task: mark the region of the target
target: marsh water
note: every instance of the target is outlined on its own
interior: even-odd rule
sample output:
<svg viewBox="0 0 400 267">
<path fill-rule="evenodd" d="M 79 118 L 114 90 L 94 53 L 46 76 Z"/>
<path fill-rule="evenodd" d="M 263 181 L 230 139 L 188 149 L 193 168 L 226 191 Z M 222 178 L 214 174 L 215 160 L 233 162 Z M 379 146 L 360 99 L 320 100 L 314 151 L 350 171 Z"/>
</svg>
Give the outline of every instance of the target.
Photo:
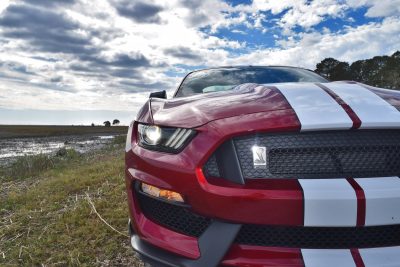
<svg viewBox="0 0 400 267">
<path fill-rule="evenodd" d="M 61 136 L 43 137 L 21 138 L 0 139 L 0 166 L 4 166 L 11 163 L 21 156 L 29 155 L 48 154 L 55 154 L 62 148 L 73 149 L 81 153 L 86 153 L 92 150 L 100 149 L 112 141 L 116 135 L 78 135 L 74 136 Z"/>
</svg>

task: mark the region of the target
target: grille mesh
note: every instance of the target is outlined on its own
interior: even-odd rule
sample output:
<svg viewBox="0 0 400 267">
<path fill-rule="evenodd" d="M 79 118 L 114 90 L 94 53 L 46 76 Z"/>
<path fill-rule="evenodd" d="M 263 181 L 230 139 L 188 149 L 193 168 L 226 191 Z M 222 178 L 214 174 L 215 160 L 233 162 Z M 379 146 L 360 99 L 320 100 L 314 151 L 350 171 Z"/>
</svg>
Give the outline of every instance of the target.
<svg viewBox="0 0 400 267">
<path fill-rule="evenodd" d="M 329 178 L 352 177 L 373 177 L 396 176 L 400 175 L 400 130 L 357 130 L 355 131 L 339 131 L 277 134 L 262 134 L 243 137 L 234 139 L 237 152 L 244 178 Z M 254 168 L 253 164 L 252 145 L 264 146 L 267 150 L 267 163 L 265 168 Z"/>
<path fill-rule="evenodd" d="M 243 225 L 235 241 L 237 243 L 249 245 L 262 246 L 302 248 L 317 248 L 321 249 L 350 248 L 360 248 L 377 247 L 396 246 L 400 245 L 400 225 L 379 226 L 369 227 L 337 227 L 333 228 L 329 227 L 289 227 L 271 226 L 249 225 Z"/>
<path fill-rule="evenodd" d="M 212 155 L 205 165 L 204 168 L 205 174 L 208 178 L 209 176 L 216 177 L 220 177 L 220 173 L 218 167 L 215 155 Z"/>
<path fill-rule="evenodd" d="M 158 224 L 175 231 L 186 235 L 195 237 L 199 237 L 211 223 L 210 219 L 195 214 L 188 209 L 184 207 L 179 206 L 155 199 L 138 192 L 136 195 L 138 199 L 140 207 L 144 215 Z"/>
</svg>

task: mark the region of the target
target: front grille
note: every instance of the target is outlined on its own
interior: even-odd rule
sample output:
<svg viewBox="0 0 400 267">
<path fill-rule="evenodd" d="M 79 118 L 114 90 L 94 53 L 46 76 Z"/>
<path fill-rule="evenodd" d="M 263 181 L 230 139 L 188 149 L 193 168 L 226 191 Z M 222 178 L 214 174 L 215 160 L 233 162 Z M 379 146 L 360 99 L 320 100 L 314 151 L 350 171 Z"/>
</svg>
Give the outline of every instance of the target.
<svg viewBox="0 0 400 267">
<path fill-rule="evenodd" d="M 350 130 L 348 131 L 336 131 L 270 134 L 256 134 L 233 139 L 240 164 L 240 168 L 244 178 L 334 178 L 357 177 L 373 177 L 400 176 L 400 130 Z M 266 147 L 266 165 L 261 168 L 254 168 L 252 149 L 254 145 Z M 204 167 L 205 173 L 211 176 L 219 177 L 219 173 L 215 170 L 221 169 L 216 160 L 211 157 Z"/>
<path fill-rule="evenodd" d="M 303 248 L 335 249 L 344 248 L 358 248 L 379 247 L 396 246 L 400 245 L 400 225 L 364 227 L 289 227 L 272 226 L 251 225 L 243 225 L 234 243 L 258 246 L 280 247 Z"/>
<path fill-rule="evenodd" d="M 211 223 L 210 219 L 203 217 L 192 212 L 187 208 L 155 199 L 142 193 L 137 191 L 136 195 L 141 209 L 144 215 L 148 218 L 156 223 L 172 230 L 186 235 L 195 237 L 199 237 Z"/>
</svg>

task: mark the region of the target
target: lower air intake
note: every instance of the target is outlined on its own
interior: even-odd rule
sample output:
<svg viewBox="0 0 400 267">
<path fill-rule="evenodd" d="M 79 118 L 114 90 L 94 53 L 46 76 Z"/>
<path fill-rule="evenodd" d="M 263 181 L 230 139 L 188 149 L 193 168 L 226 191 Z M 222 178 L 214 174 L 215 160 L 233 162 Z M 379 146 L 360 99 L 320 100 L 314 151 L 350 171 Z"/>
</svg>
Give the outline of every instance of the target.
<svg viewBox="0 0 400 267">
<path fill-rule="evenodd" d="M 396 246 L 400 245 L 400 225 L 361 227 L 294 227 L 274 226 L 252 225 L 243 225 L 235 241 L 235 243 L 258 246 L 279 247 L 302 248 L 335 249 L 346 248 L 362 248 L 379 247 Z"/>
<path fill-rule="evenodd" d="M 141 210 L 145 216 L 156 223 L 172 230 L 189 236 L 198 237 L 203 233 L 210 224 L 212 220 L 198 215 L 192 212 L 187 208 L 155 199 L 149 196 L 144 195 L 143 193 L 137 192 L 137 196 Z"/>
</svg>

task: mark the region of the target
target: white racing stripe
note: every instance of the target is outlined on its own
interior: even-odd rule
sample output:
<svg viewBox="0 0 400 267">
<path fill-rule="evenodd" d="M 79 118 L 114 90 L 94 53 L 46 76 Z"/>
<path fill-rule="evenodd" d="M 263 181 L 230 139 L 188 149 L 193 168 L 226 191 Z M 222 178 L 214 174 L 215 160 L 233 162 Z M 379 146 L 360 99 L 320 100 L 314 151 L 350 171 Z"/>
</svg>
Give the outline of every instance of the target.
<svg viewBox="0 0 400 267">
<path fill-rule="evenodd" d="M 386 247 L 384 248 L 377 248 L 359 249 L 359 252 L 364 263 L 365 267 L 399 267 L 400 265 L 400 247 Z"/>
<path fill-rule="evenodd" d="M 304 192 L 304 226 L 334 226 L 338 227 L 343 226 L 355 226 L 357 219 L 357 199 L 355 191 L 346 179 L 298 179 Z"/>
<path fill-rule="evenodd" d="M 355 179 L 364 192 L 366 200 L 366 217 L 365 224 L 366 226 L 377 225 L 381 225 L 400 224 L 400 178 L 396 177 L 380 177 L 378 178 L 359 178 Z"/>
<path fill-rule="evenodd" d="M 355 267 L 357 266 L 351 254 L 351 251 L 347 249 L 301 249 L 302 256 L 304 261 L 305 267 L 351 267 Z M 368 248 L 358 250 L 361 257 L 363 263 L 365 267 L 400 267 L 400 247 L 398 246 L 396 247 Z"/>
<path fill-rule="evenodd" d="M 377 128 L 400 128 L 400 113 L 396 108 L 374 93 L 367 89 L 357 84 L 339 83 L 325 83 L 323 84 L 334 92 L 350 106 L 360 119 L 362 123 L 360 129 Z"/>
<path fill-rule="evenodd" d="M 349 129 L 352 127 L 353 123 L 351 119 L 340 105 L 326 92 L 315 84 L 307 83 L 284 83 L 276 85 L 276 86 L 285 97 L 296 113 L 300 121 L 302 131 L 313 130 L 345 129 Z"/>
<path fill-rule="evenodd" d="M 350 250 L 342 249 L 301 249 L 302 254 L 305 266 L 306 267 L 356 267 L 356 265 L 351 254 Z"/>
<path fill-rule="evenodd" d="M 303 189 L 304 197 L 304 226 L 355 226 L 357 222 L 357 196 L 352 186 L 348 183 L 346 179 L 299 179 L 299 183 Z"/>
</svg>

